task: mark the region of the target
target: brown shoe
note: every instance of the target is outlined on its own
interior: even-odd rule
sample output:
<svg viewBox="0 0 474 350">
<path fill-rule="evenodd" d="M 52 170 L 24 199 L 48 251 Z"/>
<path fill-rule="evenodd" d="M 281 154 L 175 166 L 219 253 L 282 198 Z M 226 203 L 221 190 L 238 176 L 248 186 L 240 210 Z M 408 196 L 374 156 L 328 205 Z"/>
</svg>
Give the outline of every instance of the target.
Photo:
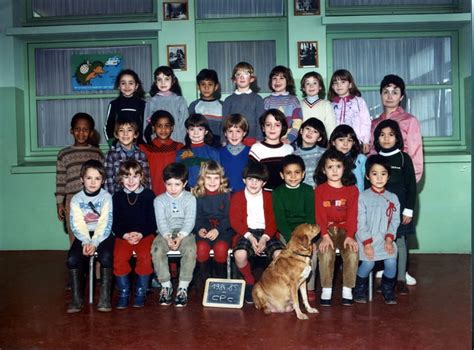
<svg viewBox="0 0 474 350">
<path fill-rule="evenodd" d="M 398 294 L 403 295 L 408 295 L 409 293 L 409 289 L 408 289 L 405 281 L 397 281 L 396 290 Z"/>
</svg>

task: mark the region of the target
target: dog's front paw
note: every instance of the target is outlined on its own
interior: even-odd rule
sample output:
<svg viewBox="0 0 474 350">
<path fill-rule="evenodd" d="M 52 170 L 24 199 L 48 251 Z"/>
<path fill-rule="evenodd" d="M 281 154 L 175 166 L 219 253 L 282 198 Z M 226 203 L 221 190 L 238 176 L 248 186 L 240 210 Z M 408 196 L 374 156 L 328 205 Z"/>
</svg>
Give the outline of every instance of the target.
<svg viewBox="0 0 474 350">
<path fill-rule="evenodd" d="M 307 315 L 303 313 L 299 313 L 298 315 L 297 313 L 297 318 L 303 320 L 308 320 L 308 316 Z"/>
<path fill-rule="evenodd" d="M 310 308 L 306 308 L 307 312 L 312 313 L 319 313 L 319 312 L 316 308 L 308 307 Z"/>
</svg>

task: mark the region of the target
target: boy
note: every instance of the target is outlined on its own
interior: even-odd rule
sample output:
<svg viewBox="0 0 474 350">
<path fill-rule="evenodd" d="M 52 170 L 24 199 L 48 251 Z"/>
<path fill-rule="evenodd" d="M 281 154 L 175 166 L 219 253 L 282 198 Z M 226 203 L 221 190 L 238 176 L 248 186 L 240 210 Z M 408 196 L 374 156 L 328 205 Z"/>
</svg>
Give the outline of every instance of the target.
<svg viewBox="0 0 474 350">
<path fill-rule="evenodd" d="M 253 303 L 252 296 L 252 290 L 255 282 L 250 265 L 248 261 L 249 256 L 266 254 L 269 258 L 275 258 L 284 247 L 279 239 L 275 222 L 273 211 L 271 194 L 262 190 L 265 183 L 269 176 L 268 170 L 264 164 L 258 163 L 250 162 L 245 168 L 243 174 L 243 180 L 245 184 L 245 189 L 234 194 L 231 200 L 230 207 L 230 223 L 236 234 L 238 240 L 234 246 L 234 254 L 235 262 L 238 268 L 246 282 L 245 295 L 245 303 Z"/>
<path fill-rule="evenodd" d="M 258 119 L 264 111 L 263 99 L 256 93 L 258 91 L 258 87 L 250 88 L 256 79 L 252 65 L 246 62 L 239 62 L 234 68 L 232 74 L 232 80 L 236 86 L 234 93 L 226 98 L 223 105 L 223 115 L 225 116 L 236 113 L 244 115 L 246 117 L 249 124 L 248 136 L 246 139 L 246 144 L 250 146 L 258 140 L 263 139 L 258 131 Z"/>
<path fill-rule="evenodd" d="M 159 305 L 171 305 L 173 289 L 171 284 L 167 253 L 171 250 L 175 251 L 179 250 L 182 256 L 179 283 L 175 301 L 175 307 L 185 307 L 188 301 L 187 289 L 192 278 L 196 262 L 196 247 L 195 238 L 192 233 L 195 224 L 196 214 L 196 199 L 191 193 L 184 190 L 187 183 L 188 173 L 185 165 L 181 163 L 171 163 L 163 169 L 163 179 L 165 183 L 166 192 L 155 198 L 154 203 L 155 216 L 158 229 L 158 234 L 153 242 L 151 250 L 152 258 L 156 274 L 162 287 L 159 300 Z"/>
<path fill-rule="evenodd" d="M 113 194 L 121 189 L 121 187 L 117 178 L 120 166 L 125 161 L 131 159 L 137 160 L 143 168 L 144 176 L 144 187 L 150 188 L 150 174 L 148 162 L 145 154 L 139 149 L 135 143 L 138 137 L 138 126 L 135 121 L 123 118 L 118 118 L 115 125 L 114 137 L 119 140 L 116 145 L 112 145 L 110 150 L 108 151 L 105 162 L 106 176 L 106 188 L 109 193 Z"/>
<path fill-rule="evenodd" d="M 237 192 L 242 190 L 246 187 L 242 179 L 242 172 L 248 161 L 249 147 L 243 144 L 243 141 L 248 131 L 248 123 L 245 117 L 240 114 L 232 114 L 224 119 L 223 131 L 226 141 L 226 146 L 223 146 L 220 150 L 220 160 L 223 167 L 232 192 Z"/>
<path fill-rule="evenodd" d="M 214 137 L 213 144 L 214 147 L 219 147 L 221 138 L 222 108 L 223 102 L 215 97 L 219 87 L 218 75 L 215 70 L 208 69 L 202 69 L 196 77 L 197 85 L 200 95 L 200 99 L 193 101 L 189 106 L 189 116 L 198 113 L 204 115 L 208 121 Z"/>
</svg>

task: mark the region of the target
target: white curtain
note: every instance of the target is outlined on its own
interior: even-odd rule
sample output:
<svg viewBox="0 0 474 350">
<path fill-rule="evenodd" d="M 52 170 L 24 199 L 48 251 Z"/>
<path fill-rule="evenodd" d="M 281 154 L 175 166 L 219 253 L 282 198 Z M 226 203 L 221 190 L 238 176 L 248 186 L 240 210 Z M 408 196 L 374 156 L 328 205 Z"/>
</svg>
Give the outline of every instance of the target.
<svg viewBox="0 0 474 350">
<path fill-rule="evenodd" d="M 329 0 L 329 7 L 335 7 L 358 6 L 396 6 L 403 5 L 407 6 L 414 5 L 427 5 L 425 6 L 434 5 L 456 5 L 458 0 Z"/>
<path fill-rule="evenodd" d="M 204 0 L 196 0 L 197 19 L 241 17 L 261 17 L 284 16 L 284 8 L 285 0 Z"/>
</svg>

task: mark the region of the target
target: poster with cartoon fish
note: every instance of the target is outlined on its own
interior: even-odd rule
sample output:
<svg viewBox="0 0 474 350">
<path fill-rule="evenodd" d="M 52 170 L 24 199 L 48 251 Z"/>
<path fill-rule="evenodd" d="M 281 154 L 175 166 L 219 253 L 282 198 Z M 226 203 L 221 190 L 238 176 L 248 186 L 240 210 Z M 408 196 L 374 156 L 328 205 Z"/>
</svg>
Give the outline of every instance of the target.
<svg viewBox="0 0 474 350">
<path fill-rule="evenodd" d="M 118 74 L 122 70 L 123 64 L 123 59 L 121 55 L 115 54 L 105 54 L 85 55 L 71 55 L 72 85 L 74 91 L 107 90 L 113 90 L 115 80 Z"/>
</svg>

